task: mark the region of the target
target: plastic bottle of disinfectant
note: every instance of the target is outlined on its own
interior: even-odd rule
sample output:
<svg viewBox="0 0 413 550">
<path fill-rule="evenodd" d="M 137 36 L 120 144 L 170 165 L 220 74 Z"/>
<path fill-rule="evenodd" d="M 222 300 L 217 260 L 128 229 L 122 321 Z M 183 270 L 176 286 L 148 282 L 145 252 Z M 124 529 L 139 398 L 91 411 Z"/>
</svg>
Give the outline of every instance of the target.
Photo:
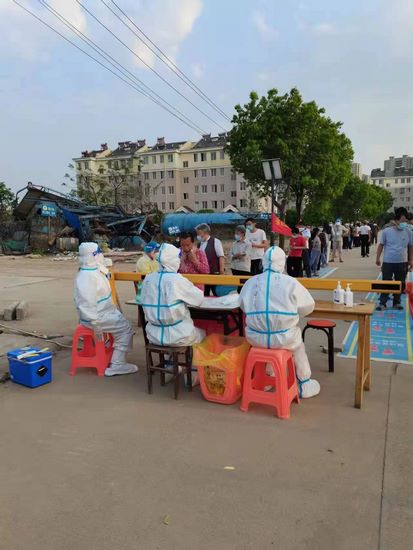
<svg viewBox="0 0 413 550">
<path fill-rule="evenodd" d="M 335 304 L 344 304 L 344 290 L 341 286 L 341 282 L 339 280 L 336 288 L 334 291 L 333 300 Z"/>
<path fill-rule="evenodd" d="M 351 290 L 350 285 L 348 282 L 344 295 L 344 305 L 347 307 L 353 307 L 353 293 Z"/>
</svg>

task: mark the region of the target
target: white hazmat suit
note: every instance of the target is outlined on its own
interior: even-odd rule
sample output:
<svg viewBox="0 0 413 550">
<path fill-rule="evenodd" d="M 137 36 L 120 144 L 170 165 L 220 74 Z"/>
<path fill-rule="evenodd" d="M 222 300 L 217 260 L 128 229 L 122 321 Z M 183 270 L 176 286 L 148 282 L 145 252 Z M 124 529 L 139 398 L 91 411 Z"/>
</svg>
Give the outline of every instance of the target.
<svg viewBox="0 0 413 550">
<path fill-rule="evenodd" d="M 101 338 L 104 332 L 112 334 L 114 341 L 114 349 L 110 365 L 105 372 L 106 377 L 121 374 L 130 374 L 138 371 L 138 366 L 126 363 L 126 355 L 132 346 L 133 331 L 130 324 L 112 302 L 112 297 L 110 285 L 106 275 L 108 271 L 104 264 L 104 258 L 97 244 L 92 242 L 80 244 L 79 254 L 80 269 L 76 278 L 74 288 L 74 301 L 79 314 L 81 324 L 93 329 L 97 338 Z"/>
<path fill-rule="evenodd" d="M 162 244 L 157 258 L 160 265 L 160 271 L 147 275 L 143 281 L 141 295 L 141 303 L 143 307 L 147 323 L 146 332 L 148 339 L 153 344 L 169 346 L 186 346 L 201 342 L 205 337 L 205 332 L 195 327 L 189 312 L 188 306 L 199 306 L 204 298 L 203 292 L 177 272 L 180 265 L 180 250 L 169 244 Z"/>
<path fill-rule="evenodd" d="M 240 305 L 246 316 L 246 338 L 252 346 L 267 348 L 281 348 L 293 351 L 301 398 L 317 396 L 321 388 L 317 381 L 311 379 L 311 370 L 298 324 L 301 316 L 305 316 L 312 312 L 315 304 L 311 295 L 305 287 L 292 277 L 283 274 L 286 258 L 284 251 L 280 247 L 273 246 L 266 251 L 263 260 L 263 273 L 255 276 L 247 281 L 240 292 Z"/>
</svg>

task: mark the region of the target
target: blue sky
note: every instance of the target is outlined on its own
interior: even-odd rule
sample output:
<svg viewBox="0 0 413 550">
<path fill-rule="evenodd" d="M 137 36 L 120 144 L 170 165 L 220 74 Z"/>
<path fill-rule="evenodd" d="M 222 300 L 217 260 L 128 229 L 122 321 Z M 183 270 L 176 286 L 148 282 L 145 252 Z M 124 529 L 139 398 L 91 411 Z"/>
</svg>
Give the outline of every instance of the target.
<svg viewBox="0 0 413 550">
<path fill-rule="evenodd" d="M 364 173 L 380 165 L 390 155 L 413 154 L 413 127 L 410 118 L 413 101 L 413 0 L 346 0 L 179 0 L 115 0 L 144 30 L 224 111 L 231 115 L 235 104 L 246 102 L 251 89 L 263 93 L 274 86 L 282 93 L 297 85 L 306 100 L 315 100 L 333 119 L 344 121 L 344 130 L 354 143 L 355 160 L 362 163 Z M 197 139 L 197 133 L 132 90 L 33 19 L 9 0 L 0 0 L 0 178 L 15 190 L 25 186 L 27 181 L 59 189 L 69 162 L 83 150 L 97 148 L 103 141 L 114 147 L 120 141 L 146 138 L 149 144 L 162 135 L 168 140 Z M 75 0 L 47 0 L 51 5 L 208 133 L 222 131 L 171 90 L 86 14 Z M 168 71 L 107 9 L 100 0 L 81 0 L 137 53 L 199 106 L 227 128 L 229 124 L 217 115 Z M 69 37 L 74 37 L 35 0 L 18 0 Z"/>
</svg>

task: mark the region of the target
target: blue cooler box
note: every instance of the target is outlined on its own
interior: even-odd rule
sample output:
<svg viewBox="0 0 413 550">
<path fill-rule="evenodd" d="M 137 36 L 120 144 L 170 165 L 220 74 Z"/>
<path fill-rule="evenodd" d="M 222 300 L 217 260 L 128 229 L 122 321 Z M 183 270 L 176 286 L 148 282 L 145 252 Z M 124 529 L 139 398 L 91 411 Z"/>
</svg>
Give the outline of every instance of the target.
<svg viewBox="0 0 413 550">
<path fill-rule="evenodd" d="M 29 352 L 39 352 L 41 348 L 31 347 L 27 347 L 12 350 L 7 353 L 9 364 L 10 379 L 14 382 L 32 388 L 52 382 L 52 354 L 49 352 L 43 352 L 36 355 L 20 359 L 17 359 L 19 355 Z"/>
</svg>

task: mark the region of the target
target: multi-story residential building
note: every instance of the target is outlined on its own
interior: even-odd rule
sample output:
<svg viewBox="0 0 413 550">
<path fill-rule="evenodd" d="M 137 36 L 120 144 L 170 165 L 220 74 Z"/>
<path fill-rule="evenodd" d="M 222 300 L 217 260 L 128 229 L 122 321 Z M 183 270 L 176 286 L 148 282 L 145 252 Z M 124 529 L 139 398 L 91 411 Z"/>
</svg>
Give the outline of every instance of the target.
<svg viewBox="0 0 413 550">
<path fill-rule="evenodd" d="M 363 174 L 362 171 L 362 167 L 361 163 L 359 163 L 353 162 L 351 168 L 352 174 L 357 177 L 361 179 L 362 179 Z"/>
<path fill-rule="evenodd" d="M 377 168 L 371 171 L 371 183 L 384 188 L 391 192 L 393 199 L 393 204 L 391 209 L 403 206 L 409 210 L 413 210 L 413 158 L 406 155 L 402 157 L 398 158 L 391 157 L 384 162 L 384 169 Z"/>
<path fill-rule="evenodd" d="M 233 170 L 229 157 L 225 150 L 228 135 L 224 133 L 214 137 L 207 133 L 196 144 L 190 141 L 166 142 L 164 138 L 159 138 L 154 146 L 148 146 L 144 140 L 120 142 L 116 150 L 110 151 L 104 143 L 99 151 L 84 151 L 81 157 L 74 159 L 78 185 L 105 177 L 113 186 L 119 185 L 119 202 L 130 210 L 136 210 L 139 202 L 147 208 L 155 206 L 164 213 L 179 210 L 195 211 L 208 209 L 218 211 L 236 209 L 240 211 L 258 210 L 267 211 L 271 206 L 268 198 L 258 198 L 248 187 L 244 177 Z M 131 194 L 135 200 L 130 200 Z"/>
</svg>

